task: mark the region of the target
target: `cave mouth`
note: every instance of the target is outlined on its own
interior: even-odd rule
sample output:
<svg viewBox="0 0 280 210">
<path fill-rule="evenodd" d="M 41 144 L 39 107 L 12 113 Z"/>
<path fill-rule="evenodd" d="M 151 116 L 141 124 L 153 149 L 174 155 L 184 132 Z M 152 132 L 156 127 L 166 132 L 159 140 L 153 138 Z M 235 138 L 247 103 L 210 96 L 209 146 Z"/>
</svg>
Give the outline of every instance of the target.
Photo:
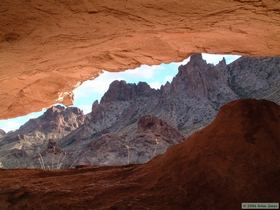
<svg viewBox="0 0 280 210">
<path fill-rule="evenodd" d="M 234 101 L 245 98 L 269 100 L 279 104 L 279 88 L 280 74 L 279 69 L 280 57 L 253 57 L 225 55 L 194 54 L 180 63 L 163 64 L 156 66 L 144 66 L 118 73 L 105 72 L 95 79 L 82 84 L 74 90 L 76 102 L 80 101 L 83 108 L 75 104 L 68 107 L 56 105 L 49 108 L 36 118 L 30 119 L 16 130 L 7 133 L 0 131 L 0 162 L 3 168 L 21 168 L 66 169 L 81 165 L 96 166 L 117 166 L 131 164 L 142 164 L 165 152 L 170 146 L 183 142 L 187 137 L 214 122 L 220 109 Z M 54 141 L 58 150 L 54 151 L 49 149 Z M 87 104 L 89 107 L 87 112 L 85 108 Z M 249 117 L 248 113 L 244 113 Z"/>
<path fill-rule="evenodd" d="M 174 62 L 166 64 L 154 65 L 150 66 L 146 65 L 142 65 L 134 69 L 130 69 L 120 72 L 114 72 L 104 71 L 97 77 L 93 79 L 85 81 L 73 90 L 74 96 L 74 100 L 72 106 L 80 108 L 86 114 L 90 112 L 92 107 L 92 103 L 97 100 L 99 101 L 107 90 L 108 90 L 110 83 L 116 80 L 123 80 L 129 83 L 133 83 L 146 82 L 152 88 L 158 89 L 167 82 L 171 82 L 172 78 L 178 73 L 178 68 L 180 65 L 184 65 L 189 62 L 189 57 L 180 62 Z M 26 115 L 8 119 L 0 120 L 0 128 L 6 132 L 12 131 L 17 129 L 29 120 L 40 116 L 48 109 L 44 107 L 41 111 L 37 112 L 33 112 Z M 240 57 L 239 55 L 218 54 L 214 54 L 202 53 L 202 57 L 208 62 L 206 63 L 216 64 L 224 58 L 225 58 L 227 65 Z M 57 103 L 52 106 L 58 105 Z"/>
</svg>

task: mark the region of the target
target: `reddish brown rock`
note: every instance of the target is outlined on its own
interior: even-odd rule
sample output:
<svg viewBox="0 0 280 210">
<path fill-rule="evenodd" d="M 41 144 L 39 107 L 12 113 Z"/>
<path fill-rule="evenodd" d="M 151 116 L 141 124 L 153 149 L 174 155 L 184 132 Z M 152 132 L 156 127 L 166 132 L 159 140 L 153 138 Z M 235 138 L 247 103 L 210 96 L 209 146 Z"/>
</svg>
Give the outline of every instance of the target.
<svg viewBox="0 0 280 210">
<path fill-rule="evenodd" d="M 176 129 L 167 124 L 166 122 L 154 116 L 150 115 L 148 115 L 141 117 L 138 121 L 137 128 L 137 132 L 139 133 L 146 134 L 150 132 L 152 133 L 157 137 L 163 136 L 170 144 L 175 144 L 179 142 L 180 142 L 183 137 L 181 133 Z"/>
<path fill-rule="evenodd" d="M 238 100 L 230 103 L 222 107 L 217 117 L 209 126 L 194 134 L 186 141 L 170 148 L 165 154 L 154 159 L 146 164 L 134 166 L 90 168 L 75 170 L 52 171 L 30 170 L 0 170 L 0 185 L 1 191 L 0 206 L 5 209 L 52 209 L 57 208 L 66 209 L 158 209 L 183 210 L 187 208 L 191 210 L 204 209 L 212 210 L 223 209 L 233 210 L 240 209 L 241 202 L 278 202 L 280 198 L 279 180 L 280 172 L 280 132 L 279 128 L 280 120 L 280 106 L 272 102 L 252 100 Z"/>
<path fill-rule="evenodd" d="M 42 107 L 48 107 L 58 101 L 71 104 L 71 92 L 77 83 L 97 76 L 102 70 L 117 71 L 136 67 L 142 64 L 158 64 L 164 62 L 178 61 L 183 59 L 194 52 L 231 53 L 253 55 L 280 55 L 280 41 L 280 4 L 278 0 L 247 1 L 239 0 L 209 0 L 206 4 L 204 0 L 188 1 L 172 0 L 120 0 L 116 1 L 92 0 L 79 1 L 31 0 L 18 1 L 2 0 L 0 7 L 0 98 L 1 102 L 0 111 L 0 118 L 9 118 L 41 110 Z"/>
</svg>

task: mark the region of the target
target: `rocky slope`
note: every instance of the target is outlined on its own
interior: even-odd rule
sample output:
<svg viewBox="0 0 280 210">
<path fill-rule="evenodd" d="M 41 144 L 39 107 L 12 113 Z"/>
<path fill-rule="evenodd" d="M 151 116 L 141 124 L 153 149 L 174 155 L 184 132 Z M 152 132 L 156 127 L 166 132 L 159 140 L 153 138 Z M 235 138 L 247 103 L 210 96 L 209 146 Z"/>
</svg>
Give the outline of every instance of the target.
<svg viewBox="0 0 280 210">
<path fill-rule="evenodd" d="M 57 142 L 62 138 L 82 125 L 84 122 L 85 117 L 83 113 L 80 109 L 73 107 L 66 108 L 62 106 L 58 105 L 48 109 L 43 115 L 37 118 L 30 120 L 14 132 L 10 132 L 1 139 L 0 144 L 0 161 L 4 167 L 30 167 L 34 165 L 34 161 L 28 159 L 37 155 L 38 155 L 49 142 L 54 140 Z"/>
<path fill-rule="evenodd" d="M 147 84 L 142 82 L 138 84 L 128 84 L 124 81 L 115 81 L 110 85 L 109 90 L 105 93 L 100 102 L 94 102 L 91 114 L 83 126 L 76 131 L 67 136 L 68 139 L 86 139 L 92 136 L 97 136 L 103 133 L 114 132 L 118 132 L 123 128 L 136 122 L 142 116 L 146 114 L 152 114 L 167 122 L 173 127 L 176 128 L 186 136 L 194 130 L 203 126 L 210 122 L 215 116 L 221 105 L 238 98 L 268 98 L 268 95 L 275 93 L 275 89 L 279 89 L 280 73 L 280 58 L 257 58 L 243 57 L 228 65 L 223 60 L 215 66 L 207 63 L 202 59 L 201 54 L 197 54 L 190 57 L 190 62 L 183 66 L 179 66 L 179 72 L 171 82 L 164 85 L 158 90 L 150 88 Z M 238 90 L 242 87 L 247 91 L 245 95 Z"/>
<path fill-rule="evenodd" d="M 4 130 L 0 129 L 0 138 L 4 137 L 6 134 L 6 132 Z"/>
<path fill-rule="evenodd" d="M 16 155 L 11 152 L 15 162 L 22 161 L 23 157 L 29 157 L 30 161 L 25 161 L 37 167 L 42 167 L 42 162 L 46 162 L 43 167 L 50 166 L 56 168 L 57 166 L 70 167 L 77 165 L 119 165 L 133 163 L 143 163 L 155 156 L 163 153 L 169 146 L 180 142 L 181 134 L 187 136 L 196 130 L 202 128 L 214 119 L 219 108 L 226 103 L 239 98 L 268 98 L 272 95 L 277 95 L 279 89 L 280 73 L 280 58 L 257 58 L 243 57 L 228 65 L 223 60 L 217 65 L 208 64 L 202 58 L 201 54 L 196 54 L 190 57 L 190 62 L 180 67 L 178 73 L 171 82 L 164 85 L 158 90 L 153 89 L 147 84 L 143 82 L 137 84 L 128 84 L 124 81 L 114 81 L 100 101 L 93 102 L 92 112 L 86 116 L 76 110 L 77 116 L 73 118 L 63 118 L 65 122 L 61 129 L 58 123 L 49 123 L 53 120 L 46 120 L 54 116 L 43 117 L 44 120 L 35 120 L 35 125 L 29 122 L 17 131 L 6 136 L 0 143 L 0 148 L 6 156 L 8 151 L 13 151 L 15 146 L 21 145 L 20 150 L 16 150 Z M 158 129 L 145 131 L 140 125 L 143 119 L 155 124 Z M 50 151 L 46 154 L 47 143 L 46 139 L 60 140 L 55 142 L 55 152 Z M 1 162 L 5 166 L 5 161 L 10 160 L 10 155 Z M 41 127 L 41 131 L 37 134 L 37 125 Z M 77 119 L 82 119 L 81 124 L 77 123 Z M 61 109 L 61 113 L 68 112 Z M 76 108 L 67 108 L 71 111 Z M 43 135 L 43 141 L 39 135 Z M 170 131 L 171 134 L 163 131 Z M 52 113 L 52 109 L 47 112 Z M 56 129 L 53 131 L 49 128 Z M 150 115 L 149 119 L 146 115 Z"/>
<path fill-rule="evenodd" d="M 179 143 L 183 140 L 183 135 L 177 130 L 170 126 L 165 122 L 151 115 L 147 115 L 140 118 L 137 123 L 137 128 L 133 125 L 129 126 L 125 131 L 116 133 L 107 133 L 97 138 L 93 138 L 89 140 L 91 142 L 84 148 L 79 150 L 79 143 L 64 147 L 64 150 L 73 155 L 76 161 L 74 165 L 120 165 L 144 163 L 150 160 L 159 154 L 163 154 L 169 146 Z M 72 154 L 76 151 L 80 151 L 78 155 Z M 71 148 L 69 152 L 69 147 Z"/>
<path fill-rule="evenodd" d="M 242 98 L 263 98 L 268 99 L 275 102 L 279 104 L 280 102 L 280 59 L 277 57 L 266 57 L 257 59 L 248 57 L 241 58 L 229 65 L 228 71 L 230 75 L 229 80 L 229 84 L 232 90 L 238 94 Z"/>
<path fill-rule="evenodd" d="M 32 170 L 0 170 L 0 185 L 1 191 L 0 204 L 3 209 L 52 209 L 56 208 L 67 209 L 152 209 L 182 210 L 187 208 L 191 210 L 204 209 L 210 210 L 223 209 L 233 210 L 240 209 L 241 202 L 278 202 L 280 198 L 279 180 L 280 172 L 280 132 L 279 128 L 280 120 L 280 106 L 272 102 L 261 100 L 237 100 L 222 107 L 216 118 L 210 125 L 194 134 L 182 143 L 171 147 L 165 154 L 157 157 L 146 164 L 117 167 L 88 168 L 77 170 L 50 171 Z"/>
<path fill-rule="evenodd" d="M 206 5 L 205 0 L 190 1 L 172 0 L 118 0 L 114 1 L 94 0 L 73 0 L 69 1 L 61 0 L 25 0 L 19 1 L 1 0 L 0 9 L 0 56 L 1 60 L 0 71 L 0 118 L 9 118 L 40 110 L 44 107 L 48 107 L 57 102 L 58 98 L 66 104 L 71 104 L 71 92 L 78 82 L 90 79 L 99 74 L 101 70 L 116 71 L 133 68 L 142 64 L 156 64 L 181 60 L 194 52 L 231 53 L 246 55 L 255 55 L 278 56 L 280 52 L 280 24 L 280 2 L 276 0 L 208 0 Z"/>
</svg>

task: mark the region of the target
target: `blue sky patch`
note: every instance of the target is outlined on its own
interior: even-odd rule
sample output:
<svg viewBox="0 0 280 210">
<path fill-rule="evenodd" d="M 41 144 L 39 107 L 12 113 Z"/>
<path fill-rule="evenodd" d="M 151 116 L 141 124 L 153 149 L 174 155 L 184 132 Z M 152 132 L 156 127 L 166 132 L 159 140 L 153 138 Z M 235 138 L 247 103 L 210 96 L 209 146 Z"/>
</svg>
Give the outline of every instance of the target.
<svg viewBox="0 0 280 210">
<path fill-rule="evenodd" d="M 92 104 L 95 100 L 100 100 L 104 93 L 108 90 L 110 83 L 116 80 L 124 80 L 128 83 L 137 83 L 141 81 L 147 82 L 152 88 L 160 88 L 160 86 L 165 84 L 167 81 L 171 81 L 173 77 L 177 74 L 179 66 L 185 64 L 190 60 L 188 58 L 181 62 L 175 62 L 167 64 L 156 65 L 150 66 L 146 65 L 142 65 L 135 69 L 131 69 L 121 72 L 112 72 L 104 71 L 96 78 L 84 82 L 78 87 L 74 91 L 74 102 L 73 106 L 78 107 L 83 110 L 85 114 L 90 112 Z M 44 109 L 40 112 L 34 112 L 27 115 L 15 118 L 4 120 L 0 120 L 0 128 L 6 131 L 6 132 L 17 129 L 31 118 L 36 118 L 43 114 L 46 109 Z M 225 57 L 227 65 L 241 56 L 235 55 L 229 55 L 207 54 L 201 54 L 208 63 L 216 64 Z"/>
</svg>

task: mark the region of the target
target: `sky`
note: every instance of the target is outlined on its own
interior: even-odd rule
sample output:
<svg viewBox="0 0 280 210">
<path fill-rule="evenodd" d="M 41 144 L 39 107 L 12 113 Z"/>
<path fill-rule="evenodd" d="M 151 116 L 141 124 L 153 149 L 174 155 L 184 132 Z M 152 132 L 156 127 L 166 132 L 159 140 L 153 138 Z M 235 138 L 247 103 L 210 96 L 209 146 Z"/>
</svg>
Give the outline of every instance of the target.
<svg viewBox="0 0 280 210">
<path fill-rule="evenodd" d="M 142 65 L 139 67 L 134 69 L 130 69 L 122 72 L 109 72 L 104 70 L 98 77 L 84 82 L 78 87 L 74 91 L 74 102 L 73 106 L 78 107 L 83 110 L 85 114 L 90 113 L 92 104 L 95 100 L 100 100 L 104 93 L 108 90 L 110 83 L 116 80 L 124 80 L 128 83 L 137 83 L 141 81 L 147 82 L 152 88 L 159 88 L 168 81 L 170 82 L 175 75 L 176 75 L 178 71 L 178 67 L 185 64 L 189 61 L 189 57 L 181 62 L 175 62 L 167 64 L 154 65 L 150 66 L 146 65 Z M 46 107 L 39 112 L 34 112 L 27 115 L 15 118 L 4 120 L 0 120 L 0 128 L 7 132 L 9 131 L 18 129 L 22 125 L 30 119 L 39 117 L 41 115 L 46 111 Z M 202 56 L 208 63 L 216 64 L 225 57 L 226 63 L 229 64 L 241 56 L 236 55 L 229 55 L 207 54 L 203 53 Z"/>
</svg>

